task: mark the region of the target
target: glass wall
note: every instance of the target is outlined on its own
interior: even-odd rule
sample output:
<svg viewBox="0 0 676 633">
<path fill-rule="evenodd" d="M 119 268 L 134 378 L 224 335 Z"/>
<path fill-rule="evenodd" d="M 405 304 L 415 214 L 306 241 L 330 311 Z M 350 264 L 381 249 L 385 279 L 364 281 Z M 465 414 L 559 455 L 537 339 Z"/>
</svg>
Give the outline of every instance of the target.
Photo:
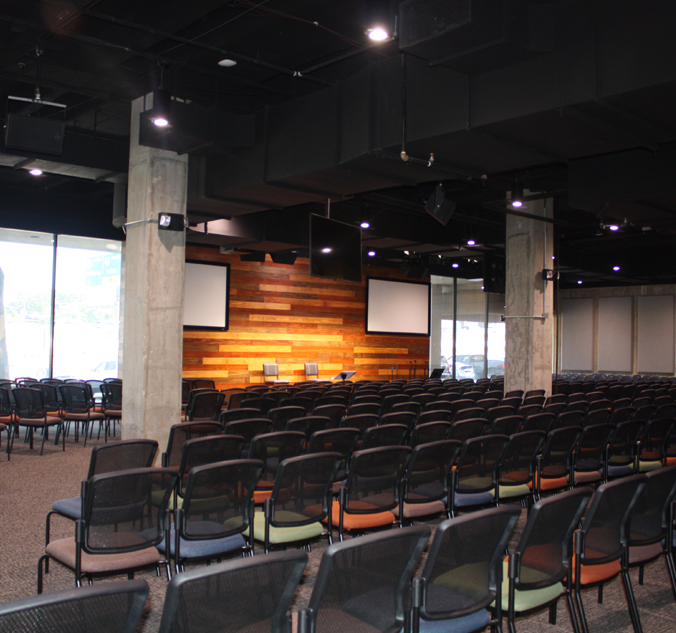
<svg viewBox="0 0 676 633">
<path fill-rule="evenodd" d="M 432 322 L 430 344 L 430 367 L 441 366 L 444 370 L 442 377 L 468 378 L 475 379 L 504 374 L 505 354 L 505 325 L 501 318 L 504 313 L 504 296 L 483 292 L 483 281 L 432 276 Z"/>
<path fill-rule="evenodd" d="M 4 288 L 0 288 L 0 378 L 34 377 L 38 379 L 47 377 L 93 379 L 117 376 L 120 316 L 121 242 L 115 241 L 0 229 L 0 268 L 4 277 Z M 2 325 L 4 304 L 4 330 Z"/>
</svg>

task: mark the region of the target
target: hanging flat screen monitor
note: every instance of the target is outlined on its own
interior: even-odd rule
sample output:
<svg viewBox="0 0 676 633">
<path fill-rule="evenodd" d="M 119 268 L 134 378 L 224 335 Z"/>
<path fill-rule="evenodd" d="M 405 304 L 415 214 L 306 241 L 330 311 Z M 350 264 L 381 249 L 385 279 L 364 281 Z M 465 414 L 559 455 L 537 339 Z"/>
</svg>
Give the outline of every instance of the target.
<svg viewBox="0 0 676 633">
<path fill-rule="evenodd" d="M 229 272 L 229 265 L 217 263 L 213 264 L 186 260 L 184 296 L 184 329 L 193 329 L 228 330 Z"/>
<path fill-rule="evenodd" d="M 310 275 L 323 278 L 362 283 L 361 256 L 361 228 L 317 215 L 310 214 Z"/>
<path fill-rule="evenodd" d="M 429 336 L 430 326 L 430 284 L 377 278 L 367 278 L 366 329 L 366 334 L 397 334 L 413 336 Z"/>
</svg>

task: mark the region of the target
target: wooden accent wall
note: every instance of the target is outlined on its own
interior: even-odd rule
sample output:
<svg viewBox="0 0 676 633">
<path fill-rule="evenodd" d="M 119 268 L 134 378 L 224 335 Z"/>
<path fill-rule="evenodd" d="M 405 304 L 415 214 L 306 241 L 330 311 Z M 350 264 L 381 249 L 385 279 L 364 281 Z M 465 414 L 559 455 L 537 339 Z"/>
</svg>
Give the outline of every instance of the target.
<svg viewBox="0 0 676 633">
<path fill-rule="evenodd" d="M 298 382 L 305 380 L 304 362 L 319 363 L 320 378 L 332 378 L 342 371 L 356 371 L 355 379 L 376 379 L 409 378 L 410 362 L 416 361 L 420 378 L 429 354 L 429 341 L 428 337 L 376 336 L 365 334 L 365 305 L 366 285 L 326 280 L 309 276 L 309 263 L 307 259 L 298 259 L 294 265 L 273 264 L 268 256 L 265 263 L 241 262 L 238 254 L 221 255 L 215 248 L 188 246 L 187 259 L 226 262 L 231 265 L 229 327 L 228 332 L 184 331 L 183 376 L 187 378 L 212 378 L 219 388 L 236 387 L 263 382 L 262 363 L 275 362 L 279 364 L 280 379 Z M 364 276 L 403 278 L 396 270 L 366 267 Z"/>
</svg>

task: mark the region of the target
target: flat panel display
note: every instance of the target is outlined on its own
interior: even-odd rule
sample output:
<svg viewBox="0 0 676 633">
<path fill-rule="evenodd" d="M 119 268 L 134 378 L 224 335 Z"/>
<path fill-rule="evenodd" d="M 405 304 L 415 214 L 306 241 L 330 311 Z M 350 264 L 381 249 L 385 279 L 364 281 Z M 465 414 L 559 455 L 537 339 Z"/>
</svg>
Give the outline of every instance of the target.
<svg viewBox="0 0 676 633">
<path fill-rule="evenodd" d="M 421 336 L 429 336 L 430 328 L 430 283 L 425 283 L 375 278 L 367 278 L 366 334 L 395 334 Z"/>
<path fill-rule="evenodd" d="M 184 329 L 199 329 L 228 330 L 229 274 L 229 264 L 186 261 L 184 296 Z"/>
<path fill-rule="evenodd" d="M 329 279 L 362 283 L 361 228 L 314 214 L 310 214 L 310 275 Z"/>
</svg>

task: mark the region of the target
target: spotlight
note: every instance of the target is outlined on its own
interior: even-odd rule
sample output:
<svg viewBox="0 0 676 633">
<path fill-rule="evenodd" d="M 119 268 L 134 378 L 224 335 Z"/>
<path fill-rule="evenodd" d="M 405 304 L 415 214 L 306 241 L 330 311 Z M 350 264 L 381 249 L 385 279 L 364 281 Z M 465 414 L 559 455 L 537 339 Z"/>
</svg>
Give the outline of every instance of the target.
<svg viewBox="0 0 676 633">
<path fill-rule="evenodd" d="M 41 169 L 37 168 L 32 168 L 34 169 L 30 169 L 29 172 L 32 176 L 40 176 L 44 173 L 43 172 Z"/>
<path fill-rule="evenodd" d="M 577 283 L 578 285 L 582 285 L 583 283 L 583 281 L 582 280 L 578 280 Z"/>
<path fill-rule="evenodd" d="M 617 272 L 620 271 L 620 266 L 616 265 L 614 266 L 613 267 L 613 271 Z"/>
<path fill-rule="evenodd" d="M 159 230 L 177 231 L 176 232 L 185 230 L 188 225 L 188 221 L 186 215 L 171 213 L 160 213 L 158 217 Z"/>
<path fill-rule="evenodd" d="M 376 252 L 373 250 L 371 250 L 366 254 L 370 257 L 374 257 L 376 256 Z"/>
<path fill-rule="evenodd" d="M 366 31 L 367 36 L 373 41 L 377 42 L 381 42 L 389 39 L 389 34 L 387 30 L 379 26 L 371 28 Z"/>
<path fill-rule="evenodd" d="M 511 194 L 511 206 L 514 208 L 521 208 L 523 205 L 523 185 L 518 181 L 514 181 Z"/>
<path fill-rule="evenodd" d="M 611 231 L 616 232 L 614 231 L 619 231 L 620 228 L 619 225 L 615 224 L 612 224 L 607 226 L 607 228 Z"/>
<path fill-rule="evenodd" d="M 472 239 L 468 239 L 470 240 L 467 240 L 467 245 L 470 246 L 474 246 L 476 245 L 476 241 Z"/>
<path fill-rule="evenodd" d="M 330 247 L 325 247 L 321 249 L 321 252 L 327 254 L 332 252 L 332 248 Z"/>
<path fill-rule="evenodd" d="M 363 229 L 368 229 L 370 228 L 370 224 L 368 221 L 364 221 L 360 223 L 360 227 Z"/>
<path fill-rule="evenodd" d="M 171 91 L 164 89 L 158 89 L 153 92 L 153 107 L 150 113 L 150 120 L 158 127 L 168 127 L 170 119 Z"/>
<path fill-rule="evenodd" d="M 459 268 L 459 264 L 456 262 L 455 261 L 452 265 L 452 268 L 456 269 Z"/>
</svg>

